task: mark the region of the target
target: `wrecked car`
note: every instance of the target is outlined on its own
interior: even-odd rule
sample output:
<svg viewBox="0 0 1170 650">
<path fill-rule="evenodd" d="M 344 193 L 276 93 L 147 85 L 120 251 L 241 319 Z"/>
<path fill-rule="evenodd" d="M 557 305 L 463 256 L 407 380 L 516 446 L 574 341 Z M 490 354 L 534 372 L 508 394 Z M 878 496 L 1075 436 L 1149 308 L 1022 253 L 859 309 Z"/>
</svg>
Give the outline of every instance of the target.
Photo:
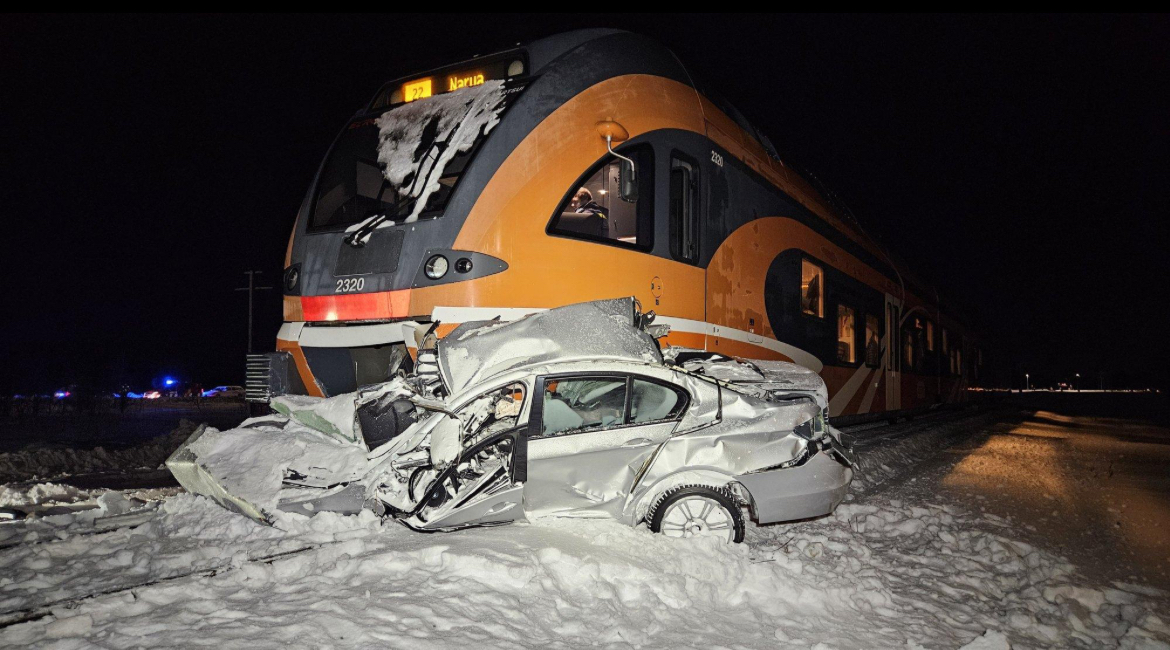
<svg viewBox="0 0 1170 650">
<path fill-rule="evenodd" d="M 251 419 L 231 431 L 200 428 L 166 463 L 183 487 L 257 520 L 271 523 L 277 510 L 310 514 L 321 511 L 355 512 L 366 507 L 421 531 L 507 523 L 528 517 L 553 516 L 609 518 L 677 537 L 711 535 L 738 542 L 744 538 L 744 509 L 761 525 L 829 514 L 843 499 L 852 478 L 853 455 L 826 421 L 828 391 L 814 372 L 787 362 L 738 360 L 702 351 L 659 347 L 656 337 L 666 333 L 632 298 L 590 302 L 539 312 L 517 320 L 463 323 L 440 341 L 425 335 L 413 374 L 332 398 L 284 396 L 272 400 L 273 415 Z"/>
</svg>

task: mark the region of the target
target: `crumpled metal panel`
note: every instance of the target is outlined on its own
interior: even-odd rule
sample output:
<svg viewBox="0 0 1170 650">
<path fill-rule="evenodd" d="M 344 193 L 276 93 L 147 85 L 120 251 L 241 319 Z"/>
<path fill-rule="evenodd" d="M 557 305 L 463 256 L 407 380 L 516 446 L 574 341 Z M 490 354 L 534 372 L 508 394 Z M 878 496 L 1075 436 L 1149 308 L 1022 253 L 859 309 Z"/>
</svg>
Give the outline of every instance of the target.
<svg viewBox="0 0 1170 650">
<path fill-rule="evenodd" d="M 632 491 L 619 518 L 631 525 L 641 520 L 652 505 L 652 500 L 669 488 L 687 483 L 676 476 L 685 473 L 701 473 L 706 479 L 703 484 L 725 484 L 733 482 L 736 476 L 761 470 L 791 461 L 804 453 L 807 442 L 791 432 L 796 426 L 816 416 L 820 407 L 812 402 L 789 404 L 772 404 L 751 396 L 723 389 L 721 415 L 717 421 L 688 433 L 674 436 L 664 443 Z"/>
<path fill-rule="evenodd" d="M 292 423 L 276 415 L 246 420 L 239 428 L 221 432 L 203 425 L 165 461 L 169 470 L 187 491 L 209 497 L 226 507 L 263 523 L 270 523 L 290 481 L 305 488 L 326 488 L 358 480 L 368 470 L 365 446 L 339 441 L 325 433 Z"/>
<path fill-rule="evenodd" d="M 844 498 L 854 471 L 826 453 L 814 455 L 805 465 L 784 469 L 760 472 L 740 476 L 736 479 L 747 489 L 752 501 L 752 509 L 759 523 L 764 524 L 819 516 L 831 513 Z"/>
<path fill-rule="evenodd" d="M 815 394 L 825 406 L 828 400 L 827 387 L 818 374 L 807 368 L 790 362 L 769 360 L 746 360 L 716 355 L 709 359 L 692 359 L 684 362 L 683 367 L 687 370 L 736 385 L 748 390 L 758 389 L 764 392 L 805 392 Z"/>
<path fill-rule="evenodd" d="M 655 339 L 639 327 L 640 316 L 632 297 L 582 303 L 539 312 L 512 322 L 484 321 L 461 324 L 438 343 L 439 368 L 448 391 L 453 394 L 492 376 L 523 365 L 580 360 L 612 360 L 662 364 L 662 357 Z"/>
<path fill-rule="evenodd" d="M 661 445 L 668 440 L 678 422 L 668 421 L 643 425 L 530 440 L 528 447 L 528 466 L 525 502 L 526 509 L 535 516 L 554 514 L 584 517 L 608 517 L 619 518 L 635 482 Z"/>
</svg>

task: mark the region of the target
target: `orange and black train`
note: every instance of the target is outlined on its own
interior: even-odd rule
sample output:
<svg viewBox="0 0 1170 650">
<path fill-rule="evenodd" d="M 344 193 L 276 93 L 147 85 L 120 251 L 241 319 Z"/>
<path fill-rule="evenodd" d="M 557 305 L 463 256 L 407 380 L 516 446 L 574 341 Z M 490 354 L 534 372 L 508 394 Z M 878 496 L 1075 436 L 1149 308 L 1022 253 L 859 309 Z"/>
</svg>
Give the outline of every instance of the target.
<svg viewBox="0 0 1170 650">
<path fill-rule="evenodd" d="M 914 278 L 804 178 L 782 162 L 770 143 L 733 108 L 693 80 L 681 61 L 667 49 L 639 35 L 610 30 L 583 30 L 546 38 L 525 46 L 390 82 L 343 128 L 323 162 L 298 214 L 284 264 L 284 321 L 276 342 L 283 390 L 333 396 L 385 378 L 411 359 L 414 331 L 403 323 L 438 322 L 440 337 L 463 321 L 514 317 L 563 304 L 632 295 L 672 328 L 667 343 L 751 358 L 790 360 L 820 372 L 830 388 L 832 416 L 890 414 L 961 399 L 967 388 L 980 385 L 986 353 L 971 332 L 941 309 L 935 291 Z M 418 125 L 415 169 L 404 174 L 384 150 L 390 126 L 410 132 L 407 116 L 492 83 L 502 97 L 490 123 L 477 124 L 448 155 L 424 140 L 444 131 L 441 123 Z M 439 166 L 436 189 L 423 196 L 387 182 L 416 183 L 431 163 Z"/>
</svg>

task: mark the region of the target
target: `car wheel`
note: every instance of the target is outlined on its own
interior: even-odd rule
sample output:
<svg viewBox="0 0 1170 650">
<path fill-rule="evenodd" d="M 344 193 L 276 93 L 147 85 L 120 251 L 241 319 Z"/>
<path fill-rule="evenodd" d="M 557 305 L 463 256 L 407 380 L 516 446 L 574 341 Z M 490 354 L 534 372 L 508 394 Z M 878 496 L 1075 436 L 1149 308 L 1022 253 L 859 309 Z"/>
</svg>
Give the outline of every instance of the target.
<svg viewBox="0 0 1170 650">
<path fill-rule="evenodd" d="M 692 485 L 674 488 L 665 492 L 651 509 L 647 517 L 652 531 L 671 537 L 686 538 L 700 536 L 713 536 L 722 538 L 729 542 L 743 542 L 745 527 L 743 516 L 735 498 L 727 489 Z"/>
</svg>

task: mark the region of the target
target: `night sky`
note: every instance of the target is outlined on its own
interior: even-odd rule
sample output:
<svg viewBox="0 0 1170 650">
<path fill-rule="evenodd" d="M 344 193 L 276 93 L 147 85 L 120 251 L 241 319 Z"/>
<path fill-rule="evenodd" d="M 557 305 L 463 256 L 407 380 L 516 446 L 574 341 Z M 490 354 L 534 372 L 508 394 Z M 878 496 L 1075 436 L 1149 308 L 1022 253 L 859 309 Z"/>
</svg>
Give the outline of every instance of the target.
<svg viewBox="0 0 1170 650">
<path fill-rule="evenodd" d="M 1050 381 L 1075 372 L 1120 384 L 1165 385 L 1170 358 L 1167 308 L 1170 183 L 1170 20 L 1163 17 L 682 17 L 587 16 L 161 17 L 6 17 L 0 25 L 0 255 L 3 307 L 0 316 L 0 391 L 145 382 L 165 372 L 211 385 L 242 381 L 246 333 L 245 269 L 258 269 L 277 280 L 294 215 L 330 142 L 352 113 L 392 78 L 570 29 L 606 25 L 643 33 L 665 44 L 768 134 L 784 158 L 813 172 L 847 201 L 863 225 L 968 316 L 1020 370 Z M 280 318 L 279 290 L 258 296 L 256 349 L 271 349 Z"/>
</svg>

